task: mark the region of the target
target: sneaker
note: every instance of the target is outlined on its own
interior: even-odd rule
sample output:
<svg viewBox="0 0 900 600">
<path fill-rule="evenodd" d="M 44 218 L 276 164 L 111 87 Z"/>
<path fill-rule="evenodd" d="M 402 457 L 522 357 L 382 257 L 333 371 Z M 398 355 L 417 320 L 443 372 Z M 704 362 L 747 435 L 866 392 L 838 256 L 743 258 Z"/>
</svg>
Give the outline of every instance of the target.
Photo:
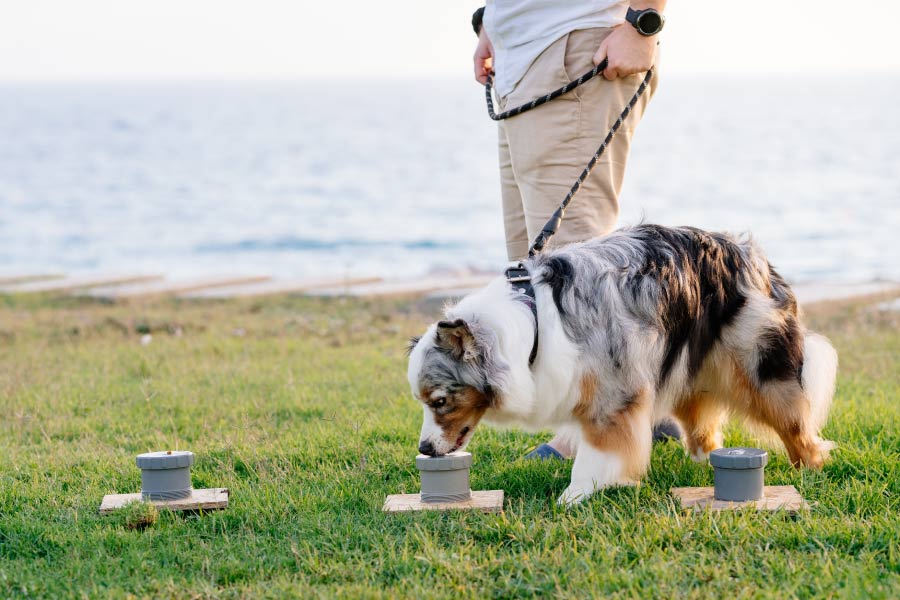
<svg viewBox="0 0 900 600">
<path fill-rule="evenodd" d="M 655 425 L 653 431 L 653 441 L 658 442 L 665 441 L 669 439 L 680 440 L 682 437 L 682 431 L 678 423 L 671 419 L 665 419 Z"/>
<path fill-rule="evenodd" d="M 556 450 L 547 444 L 542 444 L 534 450 L 525 455 L 525 460 L 565 460 L 565 458 Z"/>
<path fill-rule="evenodd" d="M 679 440 L 682 438 L 682 431 L 679 425 L 673 419 L 666 419 L 656 424 L 653 429 L 653 442 L 662 442 L 670 439 Z M 547 444 L 542 444 L 534 450 L 525 455 L 525 460 L 565 460 L 565 457 L 552 447 Z"/>
</svg>

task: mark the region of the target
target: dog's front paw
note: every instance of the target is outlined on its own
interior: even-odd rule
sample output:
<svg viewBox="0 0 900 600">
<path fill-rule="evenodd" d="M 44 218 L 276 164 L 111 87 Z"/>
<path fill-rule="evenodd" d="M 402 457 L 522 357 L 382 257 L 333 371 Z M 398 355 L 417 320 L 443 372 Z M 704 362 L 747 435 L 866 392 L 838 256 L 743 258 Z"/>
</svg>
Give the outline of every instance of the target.
<svg viewBox="0 0 900 600">
<path fill-rule="evenodd" d="M 594 489 L 587 489 L 581 486 L 573 484 L 569 485 L 556 502 L 559 506 L 571 507 L 581 503 L 588 498 L 593 493 Z"/>
</svg>

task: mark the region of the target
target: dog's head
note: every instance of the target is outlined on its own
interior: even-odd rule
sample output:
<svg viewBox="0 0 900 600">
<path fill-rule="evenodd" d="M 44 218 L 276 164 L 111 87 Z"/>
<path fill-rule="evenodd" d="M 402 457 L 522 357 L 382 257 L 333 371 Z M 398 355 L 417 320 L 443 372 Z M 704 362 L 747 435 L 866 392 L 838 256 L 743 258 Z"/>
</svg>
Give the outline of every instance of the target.
<svg viewBox="0 0 900 600">
<path fill-rule="evenodd" d="M 478 322 L 455 319 L 441 321 L 431 326 L 421 338 L 414 338 L 410 343 L 408 377 L 414 397 L 424 405 L 424 419 L 420 437 L 419 450 L 423 455 L 440 456 L 464 448 L 487 410 L 495 406 L 497 400 L 497 384 L 503 370 L 497 358 L 497 338 L 495 333 Z"/>
</svg>

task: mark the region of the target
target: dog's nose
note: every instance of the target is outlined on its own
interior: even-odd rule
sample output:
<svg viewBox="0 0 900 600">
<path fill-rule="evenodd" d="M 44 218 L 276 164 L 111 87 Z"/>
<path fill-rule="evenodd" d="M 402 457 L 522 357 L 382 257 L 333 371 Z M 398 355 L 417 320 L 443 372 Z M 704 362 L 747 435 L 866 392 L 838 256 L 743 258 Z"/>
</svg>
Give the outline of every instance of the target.
<svg viewBox="0 0 900 600">
<path fill-rule="evenodd" d="M 430 440 L 421 440 L 418 448 L 420 453 L 430 456 L 434 456 L 435 452 L 435 448 Z"/>
</svg>

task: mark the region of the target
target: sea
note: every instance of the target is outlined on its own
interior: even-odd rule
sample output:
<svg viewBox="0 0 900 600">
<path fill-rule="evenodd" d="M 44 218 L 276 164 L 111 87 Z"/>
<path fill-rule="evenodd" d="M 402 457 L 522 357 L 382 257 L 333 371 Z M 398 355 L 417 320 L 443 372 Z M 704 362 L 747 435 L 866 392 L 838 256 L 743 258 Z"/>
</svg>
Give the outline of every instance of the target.
<svg viewBox="0 0 900 600">
<path fill-rule="evenodd" d="M 283 279 L 360 276 L 411 277 L 446 270 L 501 270 L 506 263 L 497 172 L 496 127 L 486 115 L 482 88 L 473 82 L 452 80 L 375 81 L 355 80 L 337 82 L 217 83 L 0 83 L 0 272 L 160 273 L 175 277 L 264 274 Z M 753 233 L 778 269 L 793 281 L 852 282 L 900 279 L 900 74 L 838 74 L 822 76 L 663 75 L 660 87 L 636 133 L 621 199 L 621 226 L 643 222 Z"/>
</svg>

